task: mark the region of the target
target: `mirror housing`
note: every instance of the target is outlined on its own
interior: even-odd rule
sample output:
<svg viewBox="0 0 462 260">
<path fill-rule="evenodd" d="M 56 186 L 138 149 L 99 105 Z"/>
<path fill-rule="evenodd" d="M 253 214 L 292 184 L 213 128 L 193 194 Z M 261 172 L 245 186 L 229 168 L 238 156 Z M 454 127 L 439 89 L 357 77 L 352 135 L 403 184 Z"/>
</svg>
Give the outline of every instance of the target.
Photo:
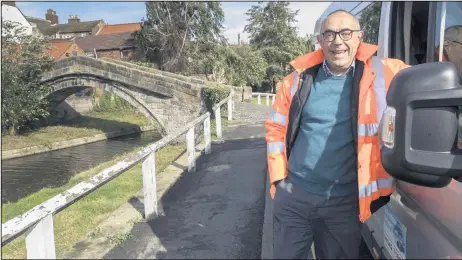
<svg viewBox="0 0 462 260">
<path fill-rule="evenodd" d="M 449 184 L 453 178 L 458 179 L 462 178 L 462 147 L 457 147 L 458 139 L 462 137 L 459 115 L 462 115 L 462 88 L 459 84 L 458 72 L 452 63 L 446 62 L 437 62 L 417 65 L 400 71 L 392 80 L 387 95 L 387 108 L 382 118 L 379 133 L 379 138 L 381 146 L 381 158 L 384 169 L 394 178 L 417 185 L 432 187 L 443 187 Z"/>
</svg>

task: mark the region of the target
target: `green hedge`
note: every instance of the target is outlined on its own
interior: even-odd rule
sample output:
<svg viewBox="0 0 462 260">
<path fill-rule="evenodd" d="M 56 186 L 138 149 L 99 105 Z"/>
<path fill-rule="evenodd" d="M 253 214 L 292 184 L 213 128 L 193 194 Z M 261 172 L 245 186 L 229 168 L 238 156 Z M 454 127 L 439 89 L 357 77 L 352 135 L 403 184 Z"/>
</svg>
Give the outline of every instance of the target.
<svg viewBox="0 0 462 260">
<path fill-rule="evenodd" d="M 229 96 L 231 90 L 228 88 L 220 86 L 217 86 L 213 87 L 203 87 L 201 90 L 201 97 L 205 104 L 208 112 L 210 112 L 213 116 L 214 114 L 212 110 L 213 106 Z M 227 106 L 225 105 L 221 107 L 221 113 L 222 115 L 226 113 L 227 111 Z"/>
</svg>

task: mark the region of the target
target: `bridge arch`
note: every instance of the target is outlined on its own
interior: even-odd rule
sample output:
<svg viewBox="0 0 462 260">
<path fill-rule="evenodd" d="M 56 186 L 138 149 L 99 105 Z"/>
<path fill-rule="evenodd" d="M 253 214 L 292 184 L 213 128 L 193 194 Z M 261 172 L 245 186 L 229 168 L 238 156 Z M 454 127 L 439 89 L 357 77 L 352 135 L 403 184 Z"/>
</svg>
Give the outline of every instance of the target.
<svg viewBox="0 0 462 260">
<path fill-rule="evenodd" d="M 83 89 L 91 88 L 104 90 L 104 91 L 113 93 L 123 99 L 136 108 L 153 123 L 161 127 L 160 131 L 165 135 L 167 131 L 162 123 L 148 106 L 140 99 L 135 96 L 132 92 L 128 91 L 127 87 L 121 86 L 112 80 L 103 79 L 90 74 L 81 74 L 77 76 L 73 75 L 68 75 L 54 79 L 53 81 L 47 82 L 50 86 L 50 90 L 45 98 L 47 98 L 49 102 L 49 109 L 55 108 L 71 95 Z"/>
</svg>

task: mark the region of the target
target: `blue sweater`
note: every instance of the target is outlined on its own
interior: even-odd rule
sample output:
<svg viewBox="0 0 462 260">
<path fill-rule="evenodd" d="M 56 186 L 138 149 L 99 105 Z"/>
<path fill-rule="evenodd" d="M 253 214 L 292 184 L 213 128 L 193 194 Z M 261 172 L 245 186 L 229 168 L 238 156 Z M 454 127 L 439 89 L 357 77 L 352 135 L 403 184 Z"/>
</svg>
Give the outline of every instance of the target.
<svg viewBox="0 0 462 260">
<path fill-rule="evenodd" d="M 351 195 L 357 192 L 357 175 L 353 133 L 351 129 L 351 91 L 354 71 L 350 70 L 345 76 L 335 76 L 328 74 L 321 66 L 319 70 L 307 101 L 303 108 L 299 131 L 290 155 L 288 163 L 289 177 L 295 185 L 311 193 L 327 197 L 334 197 Z"/>
</svg>

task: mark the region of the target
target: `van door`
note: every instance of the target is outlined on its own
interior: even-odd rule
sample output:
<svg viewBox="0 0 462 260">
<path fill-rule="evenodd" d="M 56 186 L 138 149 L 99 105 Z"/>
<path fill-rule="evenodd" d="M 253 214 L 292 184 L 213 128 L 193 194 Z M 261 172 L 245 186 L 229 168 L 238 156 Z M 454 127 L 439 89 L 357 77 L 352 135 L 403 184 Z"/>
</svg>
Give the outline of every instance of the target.
<svg viewBox="0 0 462 260">
<path fill-rule="evenodd" d="M 374 214 L 372 220 L 374 224 L 374 231 L 373 235 L 382 250 L 382 257 L 397 259 L 412 258 L 462 258 L 462 183 L 454 180 L 447 187 L 438 189 L 419 186 L 400 181 L 397 182 L 397 190 L 392 196 L 389 204 Z M 453 63 L 462 76 L 462 2 L 393 2 L 390 17 L 392 22 L 389 34 L 389 46 L 387 50 L 389 57 L 400 59 L 409 64 L 414 65 L 426 62 L 435 62 L 448 61 Z"/>
</svg>

